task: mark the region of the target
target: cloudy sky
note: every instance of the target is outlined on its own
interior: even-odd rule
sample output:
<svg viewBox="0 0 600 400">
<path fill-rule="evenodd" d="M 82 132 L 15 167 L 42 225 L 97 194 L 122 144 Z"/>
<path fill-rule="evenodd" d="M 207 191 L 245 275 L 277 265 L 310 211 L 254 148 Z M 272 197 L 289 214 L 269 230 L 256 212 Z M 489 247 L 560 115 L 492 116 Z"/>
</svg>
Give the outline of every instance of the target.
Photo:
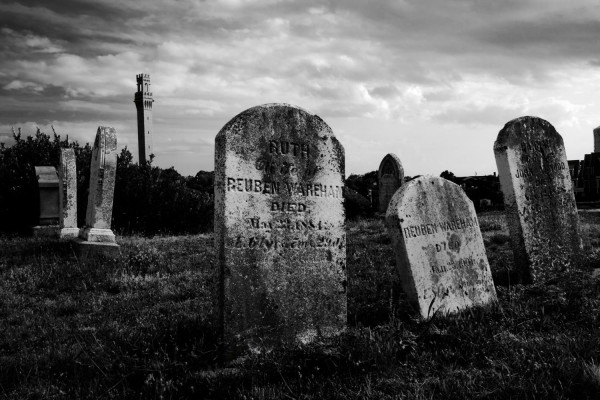
<svg viewBox="0 0 600 400">
<path fill-rule="evenodd" d="M 518 0 L 432 0 L 345 0 L 320 2 L 308 0 L 148 0 L 137 2 L 117 0 L 62 0 L 58 1 L 2 0 L 0 7 L 0 142 L 15 127 L 22 127 L 25 133 L 34 133 L 36 125 L 49 133 L 53 124 L 57 132 L 83 142 L 92 141 L 99 124 L 116 127 L 121 147 L 126 146 L 137 156 L 136 112 L 133 100 L 136 73 L 150 73 L 154 98 L 154 148 L 156 166 L 174 167 L 184 175 L 213 169 L 214 137 L 227 121 L 246 108 L 265 103 L 282 102 L 297 105 L 324 118 L 346 149 L 346 174 L 374 171 L 385 154 L 393 152 L 402 159 L 406 175 L 437 174 L 448 168 L 457 175 L 490 174 L 496 170 L 492 147 L 498 132 L 508 120 L 528 114 L 549 120 L 564 137 L 568 159 L 581 158 L 593 149 L 592 129 L 600 124 L 600 7 L 598 1 Z"/>
</svg>

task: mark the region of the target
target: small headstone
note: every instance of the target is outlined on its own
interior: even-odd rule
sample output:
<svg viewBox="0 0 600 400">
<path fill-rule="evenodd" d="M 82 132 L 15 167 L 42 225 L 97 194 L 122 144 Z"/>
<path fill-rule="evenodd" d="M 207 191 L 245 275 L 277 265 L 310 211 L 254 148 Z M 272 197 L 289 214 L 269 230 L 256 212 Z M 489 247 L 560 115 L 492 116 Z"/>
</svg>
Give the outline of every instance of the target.
<svg viewBox="0 0 600 400">
<path fill-rule="evenodd" d="M 59 183 L 55 167 L 49 166 L 34 166 L 38 184 L 39 200 L 39 225 L 33 227 L 32 232 L 34 236 L 56 237 L 59 226 Z"/>
<path fill-rule="evenodd" d="M 111 229 L 111 223 L 114 191 L 115 185 L 117 157 L 117 136 L 115 128 L 105 127 L 99 127 L 96 136 L 93 149 L 90 170 L 90 183 L 88 197 L 88 203 L 86 213 L 86 226 L 80 230 L 79 238 L 87 242 L 94 243 L 115 243 L 115 236 Z"/>
<path fill-rule="evenodd" d="M 492 278 L 476 213 L 472 202 L 458 185 L 439 177 L 422 176 L 405 184 L 396 192 L 389 205 L 386 216 L 386 225 L 393 244 L 398 269 L 403 289 L 409 302 L 417 309 L 423 318 L 430 318 L 436 313 L 444 315 L 475 306 L 484 306 L 496 301 L 496 293 Z"/>
<path fill-rule="evenodd" d="M 70 148 L 61 149 L 59 176 L 59 203 L 60 213 L 59 217 L 60 227 L 60 238 L 64 238 L 77 237 L 79 233 L 77 226 L 77 185 L 76 162 L 74 149 Z"/>
<path fill-rule="evenodd" d="M 35 166 L 35 171 L 37 179 L 39 191 L 39 208 L 40 212 L 39 217 L 39 226 L 57 225 L 59 221 L 59 182 L 55 167 L 49 166 Z"/>
<path fill-rule="evenodd" d="M 220 309 L 223 332 L 227 343 L 239 341 L 248 346 L 270 346 L 277 343 L 309 342 L 319 336 L 332 336 L 344 329 L 346 322 L 346 252 L 345 219 L 343 203 L 344 167 L 344 150 L 329 127 L 322 119 L 299 108 L 284 104 L 267 104 L 246 110 L 229 121 L 218 134 L 215 141 L 215 237 L 220 270 Z"/>
<path fill-rule="evenodd" d="M 378 210 L 381 213 L 385 213 L 392 197 L 404 182 L 404 171 L 400 159 L 394 154 L 389 153 L 385 156 L 380 164 L 378 172 L 379 205 Z"/>
<path fill-rule="evenodd" d="M 520 277 L 523 282 L 543 281 L 553 276 L 558 272 L 568 270 L 581 254 L 582 242 L 579 233 L 579 223 L 574 195 L 563 140 L 550 123 L 537 117 L 521 117 L 508 122 L 500 132 L 494 145 L 494 151 L 504 198 L 505 209 L 516 265 L 519 269 Z"/>
</svg>

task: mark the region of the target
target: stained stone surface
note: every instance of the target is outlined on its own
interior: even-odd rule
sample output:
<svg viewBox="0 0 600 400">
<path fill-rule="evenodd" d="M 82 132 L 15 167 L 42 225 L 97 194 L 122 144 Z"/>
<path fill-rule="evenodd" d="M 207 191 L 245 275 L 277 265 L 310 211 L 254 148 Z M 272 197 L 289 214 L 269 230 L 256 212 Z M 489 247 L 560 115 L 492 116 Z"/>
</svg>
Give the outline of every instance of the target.
<svg viewBox="0 0 600 400">
<path fill-rule="evenodd" d="M 37 179 L 39 191 L 39 207 L 40 207 L 39 222 L 39 226 L 54 225 L 58 224 L 59 218 L 59 181 L 55 167 L 49 166 L 34 166 Z"/>
<path fill-rule="evenodd" d="M 391 199 L 386 216 L 386 222 L 388 233 L 392 240 L 398 270 L 403 288 L 409 301 L 418 311 L 422 318 L 430 318 L 436 313 L 444 315 L 475 306 L 484 306 L 496 301 L 496 293 L 492 278 L 476 213 L 472 202 L 458 185 L 439 177 L 423 176 L 404 184 Z"/>
<path fill-rule="evenodd" d="M 299 108 L 285 104 L 268 104 L 247 109 L 229 121 L 215 137 L 215 236 L 220 270 L 220 314 L 223 333 L 227 343 L 261 347 L 279 343 L 309 342 L 318 336 L 332 336 L 344 329 L 346 322 L 346 252 L 345 219 L 343 203 L 344 167 L 344 150 L 327 124 L 319 117 Z"/>
<path fill-rule="evenodd" d="M 577 211 L 563 140 L 550 123 L 537 117 L 521 117 L 508 122 L 500 132 L 494 145 L 494 151 L 502 189 L 504 196 L 505 211 L 507 218 L 516 265 L 519 269 L 520 277 L 523 282 L 543 281 L 561 271 L 568 270 L 580 256 L 582 248 Z"/>
<path fill-rule="evenodd" d="M 60 238 L 74 237 L 78 236 L 79 230 L 77 227 L 77 187 L 76 160 L 74 150 L 71 148 L 61 149 L 59 172 L 59 214 Z"/>
<path fill-rule="evenodd" d="M 394 154 L 390 153 L 385 156 L 380 164 L 378 172 L 378 180 L 379 200 L 378 211 L 382 213 L 386 212 L 390 201 L 394 194 L 403 183 L 404 179 L 404 171 L 400 159 Z"/>
<path fill-rule="evenodd" d="M 95 242 L 115 242 L 115 236 L 111 229 L 111 220 L 116 173 L 117 153 L 117 134 L 115 129 L 110 127 L 99 127 L 96 136 L 93 149 L 90 171 L 90 182 L 86 215 L 86 226 L 80 230 L 80 238 L 86 241 Z"/>
</svg>

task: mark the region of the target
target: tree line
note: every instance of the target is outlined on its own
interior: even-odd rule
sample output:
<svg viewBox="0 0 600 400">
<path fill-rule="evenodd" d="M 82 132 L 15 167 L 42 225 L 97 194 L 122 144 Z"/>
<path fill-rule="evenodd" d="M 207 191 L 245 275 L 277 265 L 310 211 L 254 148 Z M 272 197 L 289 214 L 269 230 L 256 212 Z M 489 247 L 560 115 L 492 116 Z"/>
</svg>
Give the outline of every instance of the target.
<svg viewBox="0 0 600 400">
<path fill-rule="evenodd" d="M 118 156 L 112 222 L 113 230 L 118 234 L 140 234 L 145 235 L 198 233 L 212 230 L 213 220 L 213 172 L 200 171 L 194 176 L 183 177 L 174 168 L 164 169 L 152 165 L 152 161 L 133 163 L 133 155 L 125 147 Z M 61 148 L 74 148 L 77 170 L 78 226 L 84 226 L 89 186 L 89 177 L 92 149 L 89 142 L 82 146 L 76 141 L 71 141 L 55 133 L 52 137 L 38 130 L 35 135 L 23 138 L 21 133 L 13 133 L 14 145 L 8 147 L 0 142 L 0 232 L 26 233 L 39 222 L 39 195 L 34 166 L 55 166 L 58 172 Z"/>
</svg>

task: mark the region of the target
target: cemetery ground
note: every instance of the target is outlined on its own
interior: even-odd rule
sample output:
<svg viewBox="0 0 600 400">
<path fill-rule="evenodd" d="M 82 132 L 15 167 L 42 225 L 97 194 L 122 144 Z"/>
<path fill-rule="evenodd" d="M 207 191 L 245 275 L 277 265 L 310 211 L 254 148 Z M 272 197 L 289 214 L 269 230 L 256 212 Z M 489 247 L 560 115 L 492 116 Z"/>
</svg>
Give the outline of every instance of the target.
<svg viewBox="0 0 600 400">
<path fill-rule="evenodd" d="M 495 399 L 517 398 L 574 399 L 597 398 L 600 388 L 600 278 L 591 278 L 593 267 L 600 267 L 600 214 L 580 212 L 586 259 L 566 273 L 543 283 L 525 286 L 514 284 L 512 256 L 504 214 L 490 211 L 478 215 L 499 299 L 499 305 L 489 310 L 470 310 L 450 318 L 435 317 L 425 323 L 413 318 L 401 296 L 391 245 L 382 220 L 361 220 L 347 223 L 348 330 L 337 338 L 305 345 L 282 348 L 263 354 L 245 353 L 230 361 L 220 360 L 214 319 L 217 302 L 213 293 L 216 263 L 212 235 L 143 238 L 139 237 L 118 237 L 122 252 L 116 259 L 78 261 L 68 242 L 31 238 L 1 237 L 0 244 L 0 399 L 122 398 L 165 399 L 199 398 L 282 399 L 478 398 Z"/>
</svg>

